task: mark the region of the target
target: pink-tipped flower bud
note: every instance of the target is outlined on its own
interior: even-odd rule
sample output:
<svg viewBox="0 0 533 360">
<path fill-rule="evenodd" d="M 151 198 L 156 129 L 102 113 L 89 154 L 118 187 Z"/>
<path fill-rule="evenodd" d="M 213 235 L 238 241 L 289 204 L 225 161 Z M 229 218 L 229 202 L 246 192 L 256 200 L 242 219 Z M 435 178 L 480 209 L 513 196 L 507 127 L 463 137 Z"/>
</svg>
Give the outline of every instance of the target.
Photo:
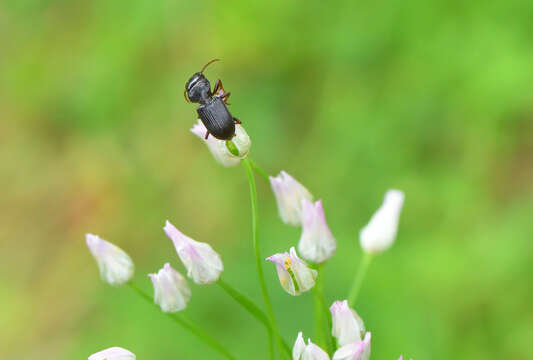
<svg viewBox="0 0 533 360">
<path fill-rule="evenodd" d="M 298 226 L 302 224 L 302 200 L 312 201 L 314 199 L 308 190 L 285 171 L 281 171 L 277 177 L 269 177 L 272 189 L 276 199 L 279 215 L 284 223 L 294 226 Z"/>
<path fill-rule="evenodd" d="M 291 295 L 297 296 L 306 291 L 310 290 L 315 284 L 315 280 L 317 276 L 317 271 L 308 267 L 306 263 L 298 257 L 294 248 L 292 246 L 289 253 L 285 252 L 276 254 L 269 257 L 265 260 L 275 263 L 280 282 L 284 290 Z"/>
<path fill-rule="evenodd" d="M 191 296 L 191 291 L 186 279 L 177 271 L 171 267 L 169 263 L 165 263 L 162 269 L 160 269 L 156 274 L 149 274 L 153 284 L 154 290 L 154 302 L 160 306 L 163 312 L 172 313 L 184 310 Z"/>
<path fill-rule="evenodd" d="M 120 285 L 125 283 L 130 280 L 134 272 L 134 265 L 128 254 L 114 244 L 102 239 L 96 235 L 90 234 L 86 234 L 86 242 L 89 249 L 96 261 L 100 272 L 101 279 L 111 285 Z"/>
<path fill-rule="evenodd" d="M 335 352 L 332 360 L 368 360 L 370 356 L 370 345 L 371 333 L 369 332 L 365 334 L 364 340 L 357 341 L 346 345 L 341 347 Z"/>
<path fill-rule="evenodd" d="M 314 203 L 306 199 L 302 199 L 302 233 L 298 245 L 298 250 L 303 258 L 314 263 L 322 263 L 331 257 L 335 253 L 337 245 L 336 241 L 331 232 L 326 221 L 321 199 Z"/>
<path fill-rule="evenodd" d="M 360 242 L 364 251 L 368 253 L 378 253 L 388 249 L 394 242 L 397 232 L 400 215 L 404 200 L 404 192 L 397 190 L 389 190 L 386 194 L 382 205 L 374 214 L 367 225 L 360 231 Z"/>
<path fill-rule="evenodd" d="M 187 269 L 187 276 L 192 279 L 196 284 L 208 284 L 217 281 L 223 269 L 223 264 L 218 253 L 214 251 L 209 244 L 196 241 L 187 236 L 182 233 L 173 225 L 167 220 L 164 229 L 167 235 L 173 242 L 179 257 Z"/>
<path fill-rule="evenodd" d="M 247 156 L 251 146 L 251 142 L 250 138 L 242 125 L 238 124 L 235 125 L 235 136 L 230 140 L 226 141 L 217 139 L 211 135 L 205 140 L 205 135 L 207 130 L 201 120 L 197 120 L 199 121 L 191 128 L 191 132 L 199 138 L 205 143 L 217 162 L 226 167 L 230 167 L 238 165 L 241 159 Z"/>
<path fill-rule="evenodd" d="M 113 347 L 101 351 L 94 354 L 88 357 L 88 360 L 135 360 L 136 358 L 135 354 L 125 349 L 118 347 Z"/>
</svg>

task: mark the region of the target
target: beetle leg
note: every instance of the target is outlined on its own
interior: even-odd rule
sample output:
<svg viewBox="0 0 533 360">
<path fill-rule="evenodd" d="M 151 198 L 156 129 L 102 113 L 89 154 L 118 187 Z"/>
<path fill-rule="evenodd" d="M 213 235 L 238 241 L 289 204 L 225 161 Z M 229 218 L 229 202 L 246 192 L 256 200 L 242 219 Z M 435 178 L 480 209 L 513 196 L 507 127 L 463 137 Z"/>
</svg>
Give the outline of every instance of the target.
<svg viewBox="0 0 533 360">
<path fill-rule="evenodd" d="M 207 140 L 210 134 L 208 130 L 207 129 L 204 139 Z"/>
<path fill-rule="evenodd" d="M 212 96 L 217 94 L 220 91 L 218 90 L 222 90 L 222 94 L 226 92 L 225 91 L 223 87 L 222 83 L 220 79 L 218 79 L 215 84 L 213 91 L 211 93 Z"/>
<path fill-rule="evenodd" d="M 227 105 L 231 105 L 227 102 L 227 98 L 230 96 L 230 92 L 226 92 L 224 88 L 220 79 L 218 79 L 211 94 L 212 96 L 216 95 L 217 97 L 222 98 L 224 102 Z"/>
<path fill-rule="evenodd" d="M 242 124 L 242 122 L 238 119 L 234 117 L 233 116 L 233 121 L 237 124 Z"/>
<path fill-rule="evenodd" d="M 227 101 L 227 100 L 231 94 L 231 92 L 225 92 L 227 93 L 222 93 L 224 94 L 217 96 L 222 99 L 226 105 L 230 105 Z"/>
</svg>

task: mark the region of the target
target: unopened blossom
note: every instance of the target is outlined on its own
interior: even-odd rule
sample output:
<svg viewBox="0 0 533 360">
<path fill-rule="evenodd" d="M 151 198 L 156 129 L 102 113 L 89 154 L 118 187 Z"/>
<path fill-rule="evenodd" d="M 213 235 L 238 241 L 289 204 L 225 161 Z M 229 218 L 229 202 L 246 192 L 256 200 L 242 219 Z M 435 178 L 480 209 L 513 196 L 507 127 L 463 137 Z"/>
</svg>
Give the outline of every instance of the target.
<svg viewBox="0 0 533 360">
<path fill-rule="evenodd" d="M 393 243 L 395 239 L 398 227 L 399 219 L 404 200 L 404 192 L 397 190 L 389 190 L 386 194 L 382 205 L 374 214 L 367 225 L 360 231 L 360 242 L 364 251 L 368 253 L 379 253 L 389 248 Z"/>
<path fill-rule="evenodd" d="M 130 280 L 134 272 L 134 265 L 128 254 L 114 244 L 102 239 L 96 235 L 90 234 L 86 234 L 86 242 L 89 249 L 96 261 L 99 268 L 101 279 L 106 282 L 112 285 L 120 285 L 125 283 Z"/>
<path fill-rule="evenodd" d="M 165 263 L 162 269 L 159 270 L 158 273 L 153 274 L 149 274 L 153 284 L 154 290 L 154 302 L 160 306 L 163 312 L 170 313 L 184 310 L 191 296 L 191 291 L 186 279 L 177 271 L 171 267 L 169 263 Z"/>
<path fill-rule="evenodd" d="M 118 347 L 113 347 L 101 351 L 94 354 L 88 357 L 88 360 L 135 360 L 136 358 L 135 354 L 134 354 L 128 350 Z"/>
<path fill-rule="evenodd" d="M 279 214 L 283 222 L 290 225 L 297 226 L 302 225 L 302 200 L 313 201 L 313 196 L 306 188 L 287 173 L 285 171 L 281 171 L 277 177 L 269 177 L 272 189 L 276 199 Z"/>
<path fill-rule="evenodd" d="M 316 263 L 321 263 L 327 260 L 335 253 L 337 245 L 335 240 L 327 224 L 321 200 L 314 203 L 304 198 L 301 203 L 302 205 L 302 233 L 298 245 L 298 250 L 302 257 L 307 260 Z"/>
<path fill-rule="evenodd" d="M 363 340 L 360 340 L 343 346 L 336 351 L 333 356 L 333 360 L 368 360 L 370 356 L 370 345 L 371 333 L 367 332 Z"/>
<path fill-rule="evenodd" d="M 180 258 L 187 270 L 187 276 L 192 279 L 196 284 L 208 284 L 217 281 L 223 269 L 223 264 L 218 253 L 214 251 L 209 244 L 196 241 L 187 236 L 182 233 L 173 225 L 167 220 L 164 229 L 167 235 L 173 242 L 177 252 Z"/>
<path fill-rule="evenodd" d="M 205 137 L 207 130 L 201 120 L 197 120 L 199 121 L 191 128 L 191 132 L 199 138 L 205 143 L 217 162 L 226 167 L 230 167 L 238 165 L 241 159 L 247 156 L 251 146 L 251 142 L 250 138 L 242 125 L 238 124 L 235 125 L 235 135 L 231 140 L 231 142 L 227 142 L 223 140 L 216 139 L 213 135 L 209 135 L 206 140 Z"/>
<path fill-rule="evenodd" d="M 315 344 L 314 345 L 309 338 L 307 346 L 303 338 L 302 332 L 298 332 L 298 336 L 293 348 L 292 352 L 293 360 L 329 360 L 329 355 L 325 351 Z"/>
<path fill-rule="evenodd" d="M 349 307 L 347 299 L 343 301 L 336 301 L 331 305 L 330 310 L 332 317 L 332 335 L 336 338 L 338 345 L 343 346 L 361 340 L 365 333 L 364 323 L 357 313 Z"/>
<path fill-rule="evenodd" d="M 279 253 L 271 256 L 266 259 L 276 264 L 277 273 L 283 289 L 291 295 L 296 296 L 311 289 L 315 284 L 315 280 L 317 276 L 317 271 L 308 267 L 306 263 L 298 257 L 294 248 L 295 247 L 291 247 L 289 252 Z"/>
</svg>

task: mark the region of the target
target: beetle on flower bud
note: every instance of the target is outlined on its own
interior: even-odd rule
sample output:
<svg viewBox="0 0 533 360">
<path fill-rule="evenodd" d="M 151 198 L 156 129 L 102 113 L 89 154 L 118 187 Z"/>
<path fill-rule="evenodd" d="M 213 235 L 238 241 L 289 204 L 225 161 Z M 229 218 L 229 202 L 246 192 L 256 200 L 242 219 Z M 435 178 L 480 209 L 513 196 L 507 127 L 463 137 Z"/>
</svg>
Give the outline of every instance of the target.
<svg viewBox="0 0 533 360">
<path fill-rule="evenodd" d="M 128 350 L 118 347 L 113 347 L 101 351 L 94 354 L 88 357 L 88 360 L 135 360 L 136 358 L 135 354 L 134 354 Z"/>
<path fill-rule="evenodd" d="M 317 275 L 317 271 L 308 267 L 306 263 L 298 257 L 294 248 L 292 246 L 289 253 L 280 253 L 270 256 L 266 260 L 275 263 L 280 282 L 284 290 L 291 295 L 297 296 L 304 292 L 309 290 L 314 287 Z"/>
<path fill-rule="evenodd" d="M 91 234 L 86 234 L 86 242 L 89 249 L 96 261 L 99 268 L 101 279 L 111 285 L 120 285 L 125 283 L 130 280 L 134 272 L 134 265 L 128 254 L 114 244 L 100 238 L 99 236 Z"/>
<path fill-rule="evenodd" d="M 191 296 L 191 291 L 185 278 L 177 271 L 172 268 L 169 263 L 165 263 L 162 269 L 160 269 L 156 274 L 149 274 L 153 284 L 154 290 L 154 302 L 160 306 L 163 312 L 170 313 L 184 310 Z"/>
<path fill-rule="evenodd" d="M 196 241 L 187 236 L 182 233 L 173 225 L 167 220 L 164 229 L 167 235 L 173 242 L 177 252 L 180 258 L 187 270 L 187 276 L 193 279 L 196 284 L 209 284 L 217 281 L 223 269 L 223 264 L 218 253 L 215 252 L 209 244 Z"/>
<path fill-rule="evenodd" d="M 222 140 L 231 140 L 235 135 L 235 124 L 240 124 L 241 122 L 232 116 L 227 107 L 227 100 L 230 96 L 230 92 L 225 92 L 221 80 L 217 80 L 214 88 L 211 92 L 211 86 L 209 81 L 203 74 L 204 70 L 212 63 L 220 59 L 214 59 L 207 63 L 200 72 L 193 74 L 186 84 L 184 94 L 186 101 L 200 104 L 196 111 L 206 128 L 205 139 L 208 139 L 210 134 L 216 138 Z"/>
</svg>

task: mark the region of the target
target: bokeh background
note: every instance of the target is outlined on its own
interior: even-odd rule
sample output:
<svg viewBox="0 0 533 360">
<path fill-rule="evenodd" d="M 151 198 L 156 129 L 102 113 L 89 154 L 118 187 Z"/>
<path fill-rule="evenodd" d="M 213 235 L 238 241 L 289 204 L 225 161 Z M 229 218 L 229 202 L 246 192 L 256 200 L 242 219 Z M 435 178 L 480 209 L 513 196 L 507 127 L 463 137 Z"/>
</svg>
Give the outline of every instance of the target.
<svg viewBox="0 0 533 360">
<path fill-rule="evenodd" d="M 172 245 L 162 230 L 166 218 L 195 239 L 211 243 L 223 256 L 226 280 L 261 303 L 251 248 L 249 191 L 243 168 L 219 167 L 201 142 L 188 131 L 195 120 L 195 107 L 183 101 L 183 87 L 188 77 L 211 58 L 222 58 L 205 73 L 213 82 L 219 77 L 231 93 L 231 111 L 242 120 L 253 141 L 252 158 L 272 175 L 284 168 L 324 201 L 327 219 L 338 242 L 338 254 L 328 262 L 324 278 L 328 303 L 345 297 L 361 256 L 357 235 L 390 188 L 404 189 L 406 201 L 396 244 L 372 263 L 356 307 L 373 334 L 372 359 L 396 359 L 400 354 L 417 359 L 532 359 L 533 329 L 532 295 L 533 135 L 533 2 L 524 1 L 300 1 L 94 1 L 2 0 L 0 8 L 0 359 L 81 359 L 108 346 L 122 346 L 135 352 L 139 359 L 214 359 L 219 357 L 124 287 L 113 288 L 102 283 L 83 239 L 86 231 L 98 234 L 125 249 L 136 261 L 136 283 L 151 292 L 148 274 L 167 261 L 182 270 Z M 216 286 L 191 286 L 194 294 L 186 313 L 244 358 L 267 359 L 264 329 Z M 291 345 L 300 329 L 313 338 L 312 296 L 289 297 L 280 287 L 273 266 L 265 263 L 266 277 L 283 335 Z M 300 230 L 281 224 L 268 183 L 258 177 L 261 251 L 264 257 L 296 245 Z"/>
</svg>

